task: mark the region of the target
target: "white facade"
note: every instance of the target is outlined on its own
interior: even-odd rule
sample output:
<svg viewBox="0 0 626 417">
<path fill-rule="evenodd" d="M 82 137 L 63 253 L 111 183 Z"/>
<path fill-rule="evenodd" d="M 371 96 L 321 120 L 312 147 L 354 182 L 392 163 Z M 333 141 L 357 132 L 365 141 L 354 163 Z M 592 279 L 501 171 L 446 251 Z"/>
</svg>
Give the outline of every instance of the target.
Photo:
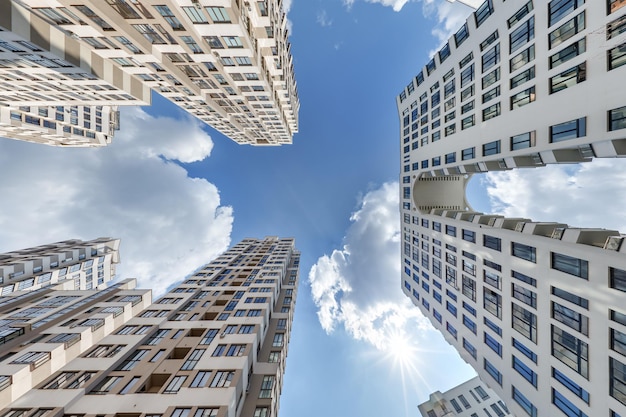
<svg viewBox="0 0 626 417">
<path fill-rule="evenodd" d="M 13 0 L 7 3 L 20 4 L 64 34 L 65 45 L 57 39 L 33 36 L 34 30 L 22 30 L 22 35 L 41 48 L 73 59 L 97 77 L 122 88 L 128 97 L 146 99 L 145 93 L 154 90 L 180 107 L 239 143 L 255 145 L 278 145 L 291 143 L 293 134 L 297 132 L 299 104 L 285 17 L 279 0 L 248 1 L 234 0 L 134 0 L 88 1 L 81 5 L 65 0 Z M 0 25 L 15 24 L 14 13 L 8 13 L 12 18 L 0 19 Z M 87 49 L 79 52 L 78 47 Z"/>
<path fill-rule="evenodd" d="M 492 390 L 477 377 L 475 377 L 443 393 L 437 391 L 431 394 L 429 400 L 419 405 L 418 408 L 423 417 L 512 417 L 506 406 Z"/>
<path fill-rule="evenodd" d="M 116 265 L 120 262 L 119 255 L 120 239 L 102 238 L 86 241 L 74 239 L 0 254 L 0 295 L 4 296 L 11 293 L 21 291 L 32 291 L 62 281 L 71 281 L 73 290 L 88 290 L 96 288 L 105 288 L 107 284 L 115 278 Z"/>
<path fill-rule="evenodd" d="M 560 223 L 542 223 L 474 212 L 465 199 L 465 188 L 471 173 L 589 161 L 594 157 L 620 157 L 626 153 L 626 95 L 623 81 L 626 75 L 626 1 L 556 0 L 550 2 L 493 0 L 484 2 L 396 99 L 401 123 L 402 169 L 400 190 L 403 234 L 402 289 L 517 416 L 626 416 L 626 246 L 619 231 L 574 228 Z"/>
</svg>

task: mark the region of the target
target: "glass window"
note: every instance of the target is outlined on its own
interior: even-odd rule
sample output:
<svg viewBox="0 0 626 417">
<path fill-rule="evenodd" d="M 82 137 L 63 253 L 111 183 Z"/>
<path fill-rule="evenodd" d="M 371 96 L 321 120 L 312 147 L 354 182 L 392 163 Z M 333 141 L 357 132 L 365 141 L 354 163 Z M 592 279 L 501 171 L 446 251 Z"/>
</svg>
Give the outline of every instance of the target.
<svg viewBox="0 0 626 417">
<path fill-rule="evenodd" d="M 515 402 L 531 417 L 537 417 L 537 409 L 518 389 L 514 386 L 512 386 L 512 397 Z"/>
<path fill-rule="evenodd" d="M 568 61 L 585 52 L 586 52 L 586 38 L 583 38 L 576 42 L 564 48 L 550 57 L 549 64 L 550 69 L 554 68 L 563 63 Z"/>
<path fill-rule="evenodd" d="M 586 136 L 586 117 L 581 118 L 558 124 L 550 127 L 550 142 L 553 143 L 573 139 L 580 137 Z"/>
<path fill-rule="evenodd" d="M 522 67 L 528 63 L 534 60 L 535 56 L 535 49 L 533 44 L 521 52 L 510 59 L 510 71 L 511 73 Z"/>
<path fill-rule="evenodd" d="M 502 298 L 498 293 L 488 288 L 483 288 L 483 305 L 485 310 L 497 317 L 497 318 L 501 318 Z"/>
<path fill-rule="evenodd" d="M 475 22 L 477 28 L 481 26 L 494 11 L 492 1 L 490 0 L 486 0 L 474 13 Z"/>
<path fill-rule="evenodd" d="M 455 44 L 457 48 L 469 37 L 469 33 L 467 23 L 466 23 L 454 34 Z"/>
<path fill-rule="evenodd" d="M 552 286 L 551 292 L 553 295 L 577 305 L 578 305 L 588 310 L 588 305 L 589 303 L 587 299 L 581 297 L 558 288 Z"/>
<path fill-rule="evenodd" d="M 618 46 L 607 51 L 608 70 L 612 70 L 616 68 L 620 67 L 626 64 L 626 43 L 625 43 Z"/>
<path fill-rule="evenodd" d="M 483 246 L 497 251 L 501 251 L 501 239 L 493 236 L 487 235 L 483 235 Z"/>
<path fill-rule="evenodd" d="M 618 108 L 608 111 L 608 130 L 611 131 L 618 130 L 626 128 L 626 106 Z"/>
<path fill-rule="evenodd" d="M 512 28 L 514 26 L 519 22 L 533 10 L 533 5 L 532 0 L 531 0 L 521 8 L 510 18 L 507 21 L 508 28 Z"/>
<path fill-rule="evenodd" d="M 553 388 L 552 389 L 552 403 L 564 413 L 565 415 L 573 417 L 586 417 L 588 416 L 584 413 L 563 395 Z"/>
<path fill-rule="evenodd" d="M 537 363 L 537 355 L 530 349 L 516 339 L 512 337 L 512 343 L 513 347 L 523 354 L 525 356 L 530 359 L 535 363 Z"/>
<path fill-rule="evenodd" d="M 484 73 L 499 63 L 500 59 L 500 45 L 496 44 L 494 47 L 482 55 L 482 65 L 481 69 L 482 73 Z"/>
<path fill-rule="evenodd" d="M 482 332 L 484 333 L 484 343 L 491 349 L 499 356 L 501 357 L 502 355 L 502 347 L 500 343 L 494 338 L 486 332 Z"/>
<path fill-rule="evenodd" d="M 484 359 L 484 368 L 491 377 L 500 385 L 502 385 L 502 375 L 496 367 L 490 362 L 486 359 Z"/>
<path fill-rule="evenodd" d="M 523 149 L 535 146 L 535 131 L 531 131 L 533 132 L 528 132 L 514 136 L 510 138 L 510 145 L 511 151 Z"/>
<path fill-rule="evenodd" d="M 549 83 L 549 88 L 550 94 L 572 87 L 586 80 L 586 63 L 582 63 L 559 74 L 555 76 L 550 78 Z"/>
<path fill-rule="evenodd" d="M 567 15 L 576 9 L 584 4 L 584 0 L 552 0 L 548 6 L 549 21 L 548 26 L 551 26 L 559 21 Z"/>
<path fill-rule="evenodd" d="M 512 366 L 517 372 L 535 387 L 537 387 L 537 375 L 534 371 L 515 356 L 512 356 Z"/>
<path fill-rule="evenodd" d="M 573 257 L 557 253 L 551 252 L 551 267 L 562 272 L 579 277 L 584 279 L 588 279 L 588 261 Z"/>
<path fill-rule="evenodd" d="M 534 39 L 534 17 L 531 17 L 518 27 L 512 31 L 509 37 L 510 41 L 510 53 L 513 53 L 526 44 L 531 40 Z"/>
<path fill-rule="evenodd" d="M 564 374 L 558 370 L 552 367 L 552 377 L 559 382 L 565 387 L 589 405 L 589 393 L 569 378 Z"/>
<path fill-rule="evenodd" d="M 610 372 L 610 395 L 621 403 L 626 405 L 626 365 L 615 359 L 610 358 L 610 364 L 609 368 Z"/>
<path fill-rule="evenodd" d="M 514 303 L 512 303 L 512 328 L 536 344 L 537 332 L 537 315 Z"/>
<path fill-rule="evenodd" d="M 536 293 L 522 286 L 512 282 L 512 294 L 514 298 L 520 300 L 525 304 L 530 306 L 536 309 Z"/>
<path fill-rule="evenodd" d="M 492 118 L 496 117 L 500 115 L 500 103 L 496 103 L 496 104 L 490 106 L 482 110 L 483 121 L 486 121 Z M 486 145 L 483 145 L 483 149 L 484 147 Z M 499 140 L 495 142 L 499 142 Z"/>
<path fill-rule="evenodd" d="M 556 320 L 581 333 L 588 336 L 588 317 L 569 308 L 556 302 L 552 302 L 552 317 Z"/>
<path fill-rule="evenodd" d="M 553 325 L 552 326 L 552 355 L 585 378 L 588 378 L 588 344 L 577 338 L 573 335 Z"/>
<path fill-rule="evenodd" d="M 205 7 L 206 10 L 214 23 L 230 23 L 231 21 L 230 17 L 229 17 L 228 13 L 224 7 Z"/>
<path fill-rule="evenodd" d="M 516 257 L 535 263 L 536 263 L 536 248 L 531 246 L 515 242 L 512 242 L 511 247 L 511 254 Z"/>
<path fill-rule="evenodd" d="M 518 108 L 528 104 L 535 101 L 536 96 L 535 93 L 535 87 L 533 86 L 520 92 L 510 97 L 510 107 L 512 111 Z"/>
<path fill-rule="evenodd" d="M 549 35 L 549 47 L 550 49 L 557 46 L 561 44 L 575 35 L 585 29 L 585 13 L 584 11 L 568 21 L 553 31 Z"/>
</svg>

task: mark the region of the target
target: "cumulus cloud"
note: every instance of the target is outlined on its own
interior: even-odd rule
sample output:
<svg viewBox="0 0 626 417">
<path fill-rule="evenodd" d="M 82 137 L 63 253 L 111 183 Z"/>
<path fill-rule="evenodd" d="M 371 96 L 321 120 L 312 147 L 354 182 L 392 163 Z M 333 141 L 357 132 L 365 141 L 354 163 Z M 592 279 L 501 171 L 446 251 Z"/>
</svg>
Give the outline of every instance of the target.
<svg viewBox="0 0 626 417">
<path fill-rule="evenodd" d="M 351 216 L 351 224 L 348 229 L 341 248 L 333 250 L 331 254 L 320 257 L 308 274 L 314 301 L 318 309 L 318 318 L 324 330 L 329 333 L 341 326 L 356 339 L 366 341 L 380 349 L 386 349 L 390 340 L 410 336 L 415 330 L 428 328 L 427 320 L 400 290 L 400 231 L 398 182 L 383 184 L 380 188 L 369 192 L 362 198 L 360 206 Z"/>
<path fill-rule="evenodd" d="M 404 5 L 411 0 L 365 0 L 366 2 L 371 3 L 376 3 L 380 4 L 384 6 L 389 6 L 393 8 L 393 10 L 397 12 L 401 10 Z M 346 7 L 351 8 L 356 0 L 343 0 L 343 3 Z"/>
<path fill-rule="evenodd" d="M 482 179 L 494 211 L 510 217 L 526 217 L 539 221 L 558 221 L 567 223 L 572 226 L 585 227 L 602 227 L 626 232 L 626 221 L 620 208 L 626 206 L 626 161 L 619 159 L 597 159 L 591 162 L 575 165 L 550 165 L 546 167 L 487 173 Z"/>
<path fill-rule="evenodd" d="M 5 202 L 0 213 L 0 251 L 7 251 L 70 238 L 90 239 L 102 236 L 121 237 L 121 264 L 118 269 L 118 277 L 137 277 L 141 287 L 153 289 L 155 294 L 160 294 L 170 285 L 228 248 L 233 219 L 232 208 L 221 206 L 219 192 L 215 186 L 204 179 L 190 178 L 186 170 L 173 161 L 199 161 L 209 156 L 213 145 L 211 139 L 196 120 L 187 117 L 180 120 L 167 117 L 153 117 L 138 108 L 127 108 L 122 111 L 121 129 L 108 147 L 96 149 L 63 149 L 0 138 L 0 192 Z"/>
</svg>

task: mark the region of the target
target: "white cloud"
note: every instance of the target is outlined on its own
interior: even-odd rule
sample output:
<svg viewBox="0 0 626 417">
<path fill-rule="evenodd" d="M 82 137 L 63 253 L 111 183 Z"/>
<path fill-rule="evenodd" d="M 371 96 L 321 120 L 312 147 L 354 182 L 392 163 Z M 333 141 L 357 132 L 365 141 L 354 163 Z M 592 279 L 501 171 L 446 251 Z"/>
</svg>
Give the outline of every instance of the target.
<svg viewBox="0 0 626 417">
<path fill-rule="evenodd" d="M 397 12 L 401 10 L 404 5 L 411 0 L 364 0 L 368 3 L 376 3 L 380 4 L 384 6 L 389 6 L 393 8 L 393 10 Z M 351 8 L 355 2 L 355 0 L 343 0 L 343 4 L 348 8 Z"/>
<path fill-rule="evenodd" d="M 572 226 L 587 227 L 600 227 L 626 231 L 626 220 L 620 207 L 626 206 L 626 161 L 619 159 L 597 159 L 591 162 L 575 165 L 551 165 L 539 168 L 487 173 L 482 180 L 491 201 L 491 205 L 494 211 L 510 217 L 527 217 L 537 221 L 554 221 L 565 222 Z"/>
<path fill-rule="evenodd" d="M 152 117 L 138 108 L 127 108 L 122 112 L 121 129 L 108 147 L 97 149 L 64 149 L 4 139 L 0 139 L 0 192 L 5 202 L 0 213 L 0 251 L 7 251 L 70 238 L 90 239 L 102 236 L 121 237 L 121 263 L 117 276 L 138 278 L 140 287 L 153 288 L 155 294 L 161 293 L 165 288 L 225 250 L 229 244 L 233 218 L 232 208 L 221 206 L 218 189 L 206 180 L 188 177 L 187 172 L 172 160 L 188 162 L 201 160 L 209 156 L 213 143 L 196 120 L 187 117 L 181 120 L 164 117 Z"/>
<path fill-rule="evenodd" d="M 314 301 L 318 308 L 318 317 L 323 329 L 330 333 L 340 326 L 356 339 L 366 341 L 380 349 L 387 350 L 389 341 L 410 336 L 417 328 L 426 329 L 428 325 L 418 308 L 413 305 L 400 289 L 400 223 L 398 205 L 398 183 L 384 183 L 380 188 L 369 192 L 364 196 L 358 209 L 350 218 L 352 222 L 344 238 L 343 247 L 319 258 L 308 274 Z"/>
<path fill-rule="evenodd" d="M 325 9 L 320 11 L 318 11 L 316 20 L 318 24 L 319 24 L 323 27 L 327 27 L 332 25 L 332 21 L 329 17 Z"/>
<path fill-rule="evenodd" d="M 457 2 L 452 3 L 447 1 L 439 0 L 425 0 L 423 7 L 424 16 L 428 18 L 435 16 L 437 20 L 437 24 L 431 31 L 432 35 L 438 40 L 438 44 L 437 48 L 430 51 L 429 54 L 431 56 L 442 47 L 445 42 L 462 26 L 473 9 L 461 3 Z"/>
</svg>

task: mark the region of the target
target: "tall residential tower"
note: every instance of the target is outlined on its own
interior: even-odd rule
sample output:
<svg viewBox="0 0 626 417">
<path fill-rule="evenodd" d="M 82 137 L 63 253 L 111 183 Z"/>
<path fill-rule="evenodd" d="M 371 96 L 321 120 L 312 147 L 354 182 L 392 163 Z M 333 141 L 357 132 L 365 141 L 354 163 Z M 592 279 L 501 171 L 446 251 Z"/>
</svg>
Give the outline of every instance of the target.
<svg viewBox="0 0 626 417">
<path fill-rule="evenodd" d="M 401 124 L 401 202 L 403 241 L 402 291 L 412 300 L 517 416 L 626 416 L 626 246 L 619 231 L 600 229 L 581 229 L 561 223 L 547 223 L 475 212 L 466 201 L 465 188 L 472 174 L 498 170 L 541 167 L 547 164 L 588 162 L 593 158 L 626 156 L 626 15 L 626 1 L 558 0 L 543 2 L 534 0 L 486 0 L 396 98 Z"/>
<path fill-rule="evenodd" d="M 66 416 L 155 417 L 234 417 L 239 416 L 272 417 L 277 416 L 298 281 L 299 254 L 294 246 L 294 240 L 268 237 L 264 239 L 245 239 L 186 279 L 151 305 L 150 291 L 133 290 L 133 280 L 127 280 L 100 291 L 82 291 L 63 287 L 64 283 L 34 291 L 0 298 L 0 319 L 21 317 L 20 325 L 32 330 L 3 344 L 0 362 L 0 415 L 16 417 Z"/>
<path fill-rule="evenodd" d="M 262 145 L 278 145 L 291 143 L 293 134 L 297 132 L 299 103 L 285 15 L 280 0 L 245 1 L 239 0 L 88 0 L 80 4 L 67 0 L 12 0 L 0 2 L 0 82 L 3 87 L 0 103 L 15 109 L 0 114 L 0 132 L 11 137 L 64 146 L 106 146 L 117 126 L 117 106 L 149 103 L 151 91 L 157 92 L 189 113 L 241 144 Z M 94 118 L 97 109 L 100 113 L 100 130 Z"/>
</svg>

